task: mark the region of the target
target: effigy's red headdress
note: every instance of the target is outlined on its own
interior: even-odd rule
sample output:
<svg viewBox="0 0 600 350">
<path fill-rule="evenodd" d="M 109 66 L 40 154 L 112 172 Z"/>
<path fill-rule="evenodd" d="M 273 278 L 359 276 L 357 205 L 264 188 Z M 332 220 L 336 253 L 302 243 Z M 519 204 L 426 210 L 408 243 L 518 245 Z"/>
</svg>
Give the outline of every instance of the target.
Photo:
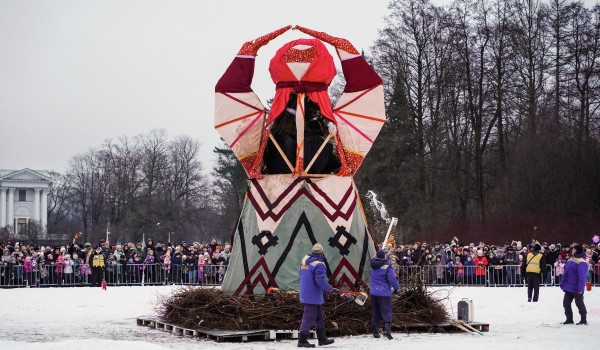
<svg viewBox="0 0 600 350">
<path fill-rule="evenodd" d="M 286 107 L 291 92 L 305 93 L 310 99 L 318 104 L 323 115 L 330 120 L 334 121 L 330 100 L 327 91 L 329 85 L 335 76 L 336 70 L 332 57 L 323 43 L 317 39 L 297 39 L 282 46 L 271 60 L 269 68 L 272 80 L 276 85 L 276 92 L 266 124 L 268 125 L 275 120 Z"/>
</svg>

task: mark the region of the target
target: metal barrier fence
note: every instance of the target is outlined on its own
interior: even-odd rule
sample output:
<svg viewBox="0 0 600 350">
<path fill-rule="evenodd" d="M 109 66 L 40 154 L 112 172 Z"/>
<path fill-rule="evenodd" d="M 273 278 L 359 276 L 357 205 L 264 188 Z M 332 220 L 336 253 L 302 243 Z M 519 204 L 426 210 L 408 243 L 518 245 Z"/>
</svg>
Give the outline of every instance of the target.
<svg viewBox="0 0 600 350">
<path fill-rule="evenodd" d="M 27 271 L 22 265 L 0 265 L 0 288 L 25 287 L 96 286 L 100 286 L 103 280 L 109 285 L 113 286 L 128 285 L 164 285 L 171 284 L 194 285 L 220 285 L 226 270 L 226 266 L 216 265 L 198 265 L 184 264 L 178 265 L 174 264 L 169 267 L 159 264 L 110 264 L 104 268 L 82 265 L 69 267 L 53 265 L 39 265 Z"/>
<path fill-rule="evenodd" d="M 504 265 L 483 267 L 473 266 L 464 266 L 459 268 L 455 266 L 450 267 L 445 265 L 426 265 L 424 266 L 399 266 L 397 273 L 400 283 L 404 282 L 411 276 L 415 274 L 419 274 L 426 285 L 437 285 L 444 286 L 453 285 L 476 286 L 499 287 L 513 287 L 526 285 L 524 276 L 521 275 L 521 265 Z M 546 272 L 542 277 L 541 286 L 559 286 L 562 275 L 562 271 L 556 271 L 553 265 L 546 265 Z M 593 285 L 600 286 L 600 264 L 595 264 L 592 270 L 588 271 L 587 280 L 592 282 Z"/>
<path fill-rule="evenodd" d="M 21 265 L 0 265 L 0 288 L 23 287 L 89 286 L 100 286 L 104 279 L 110 286 L 131 285 L 165 285 L 169 284 L 192 285 L 221 285 L 227 267 L 220 265 L 194 265 L 186 264 L 166 266 L 162 264 L 110 264 L 104 268 L 91 268 L 87 265 L 72 266 L 68 267 L 42 264 L 27 270 Z M 488 266 L 483 268 L 475 266 L 451 267 L 443 265 L 427 265 L 423 266 L 397 266 L 397 275 L 401 284 L 405 283 L 413 275 L 418 274 L 426 285 L 447 286 L 451 285 L 466 286 L 506 287 L 524 286 L 525 282 L 519 265 Z M 542 278 L 542 286 L 556 286 L 560 285 L 561 272 L 557 275 L 553 266 L 547 265 L 546 273 Z M 596 264 L 588 274 L 587 279 L 595 286 L 600 286 L 600 264 Z"/>
</svg>

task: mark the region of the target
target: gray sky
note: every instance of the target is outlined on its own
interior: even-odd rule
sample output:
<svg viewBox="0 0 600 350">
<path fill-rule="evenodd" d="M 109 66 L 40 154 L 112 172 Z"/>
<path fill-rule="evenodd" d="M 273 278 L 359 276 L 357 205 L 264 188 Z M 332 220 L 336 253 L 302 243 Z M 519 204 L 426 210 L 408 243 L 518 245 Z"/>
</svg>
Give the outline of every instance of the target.
<svg viewBox="0 0 600 350">
<path fill-rule="evenodd" d="M 104 140 L 147 133 L 154 128 L 164 128 L 172 136 L 186 134 L 201 141 L 202 160 L 206 170 L 212 166 L 212 149 L 218 142 L 218 133 L 213 129 L 214 85 L 244 42 L 289 24 L 296 24 L 349 39 L 357 49 L 368 51 L 383 25 L 383 18 L 387 12 L 387 0 L 259 0 L 231 1 L 173 0 L 0 0 L 0 168 L 11 169 L 29 168 L 65 171 L 69 160 L 75 155 L 102 144 Z M 253 87 L 263 102 L 274 95 L 274 86 L 268 73 L 268 62 L 278 48 L 288 41 L 307 36 L 297 32 L 288 32 L 259 51 Z M 451 0 L 436 0 L 438 4 L 447 4 Z M 598 0 L 585 0 L 589 7 Z"/>
<path fill-rule="evenodd" d="M 255 1 L 209 1 L 105 0 L 101 1 L 59 0 L 16 1 L 0 0 L 0 168 L 17 169 L 26 167 L 64 172 L 72 156 L 100 145 L 107 138 L 115 139 L 122 135 L 133 136 L 158 128 L 165 128 L 170 136 L 186 134 L 199 140 L 205 169 L 211 166 L 212 148 L 218 143 L 218 135 L 213 127 L 214 86 L 244 42 L 289 24 L 298 24 L 334 35 L 348 38 L 359 50 L 367 50 L 376 37 L 386 11 L 387 1 L 344 0 L 294 1 L 273 0 Z M 274 86 L 268 73 L 268 62 L 278 48 L 288 41 L 307 36 L 297 32 L 288 32 L 259 51 L 253 87 L 263 102 L 274 95 Z"/>
</svg>

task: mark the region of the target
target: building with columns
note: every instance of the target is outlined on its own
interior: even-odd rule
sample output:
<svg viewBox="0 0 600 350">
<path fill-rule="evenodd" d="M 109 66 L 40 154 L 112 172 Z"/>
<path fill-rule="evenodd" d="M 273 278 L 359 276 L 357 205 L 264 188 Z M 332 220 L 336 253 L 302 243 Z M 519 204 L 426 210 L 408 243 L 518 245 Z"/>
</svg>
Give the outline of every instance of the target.
<svg viewBox="0 0 600 350">
<path fill-rule="evenodd" d="M 40 224 L 44 232 L 46 232 L 47 218 L 47 209 L 48 205 L 47 198 L 49 189 L 52 184 L 52 180 L 48 171 L 42 170 L 33 170 L 26 168 L 19 170 L 14 170 L 0 169 L 0 228 L 7 228 L 13 233 L 18 233 L 27 228 L 27 225 L 32 221 Z"/>
</svg>

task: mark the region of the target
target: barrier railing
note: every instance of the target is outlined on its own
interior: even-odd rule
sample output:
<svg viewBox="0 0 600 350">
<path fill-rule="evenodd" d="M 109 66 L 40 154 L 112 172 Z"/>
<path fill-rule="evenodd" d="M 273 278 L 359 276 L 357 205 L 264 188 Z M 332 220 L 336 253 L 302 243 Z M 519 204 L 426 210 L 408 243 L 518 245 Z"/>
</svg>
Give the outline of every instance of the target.
<svg viewBox="0 0 600 350">
<path fill-rule="evenodd" d="M 107 285 L 115 286 L 124 285 L 164 285 L 171 284 L 194 285 L 221 285 L 227 266 L 217 265 L 175 264 L 166 266 L 162 264 L 110 264 L 104 268 L 85 265 L 72 266 L 68 267 L 50 264 L 36 266 L 30 269 L 26 269 L 21 265 L 0 265 L 0 288 L 25 287 L 36 287 L 87 286 L 101 286 L 102 281 L 106 281 Z"/>
<path fill-rule="evenodd" d="M 119 264 L 113 263 L 103 268 L 96 268 L 85 265 L 64 266 L 49 264 L 41 264 L 27 269 L 22 265 L 0 265 L 0 288 L 27 287 L 88 286 L 100 286 L 104 279 L 110 286 L 131 285 L 165 285 L 169 284 L 192 285 L 220 285 L 226 272 L 227 266 L 219 265 L 176 264 L 168 266 L 161 264 Z M 396 266 L 396 271 L 400 284 L 406 283 L 409 278 L 417 273 L 426 285 L 437 286 L 447 286 L 451 285 L 462 286 L 517 287 L 526 285 L 522 274 L 520 265 L 508 265 L 481 267 L 469 265 L 460 267 L 444 265 L 402 266 Z M 553 266 L 547 265 L 546 274 L 542 276 L 541 286 L 559 286 L 562 273 L 557 274 Z M 587 278 L 595 286 L 600 287 L 600 264 L 596 264 L 589 270 Z"/>
</svg>

